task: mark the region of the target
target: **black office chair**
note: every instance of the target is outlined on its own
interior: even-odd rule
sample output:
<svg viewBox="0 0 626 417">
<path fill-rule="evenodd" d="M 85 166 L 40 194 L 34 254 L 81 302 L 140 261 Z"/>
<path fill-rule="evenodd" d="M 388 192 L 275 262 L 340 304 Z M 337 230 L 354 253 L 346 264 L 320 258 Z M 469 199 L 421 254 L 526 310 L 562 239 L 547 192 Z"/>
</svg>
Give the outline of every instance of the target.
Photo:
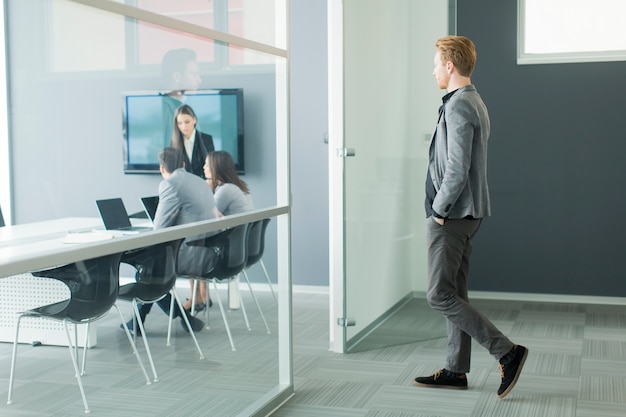
<svg viewBox="0 0 626 417">
<path fill-rule="evenodd" d="M 206 281 L 212 283 L 215 292 L 214 295 L 216 299 L 224 322 L 232 350 L 236 350 L 227 318 L 221 299 L 218 293 L 217 283 L 228 282 L 232 280 L 244 269 L 247 259 L 247 240 L 248 224 L 244 224 L 223 231 L 205 239 L 189 243 L 195 246 L 202 245 L 209 251 L 213 251 L 216 255 L 214 263 L 211 269 L 197 276 L 190 276 L 190 278 Z M 248 330 L 251 330 L 243 302 L 241 302 L 241 309 Z M 208 307 L 206 310 L 206 324 L 208 325 Z M 170 322 L 173 316 L 170 313 Z"/>
<path fill-rule="evenodd" d="M 64 283 L 70 291 L 70 298 L 62 301 L 32 309 L 19 313 L 16 325 L 16 331 L 13 349 L 7 404 L 12 404 L 12 395 L 20 325 L 22 318 L 44 318 L 63 322 L 72 361 L 86 413 L 90 412 L 87 402 L 77 361 L 77 325 L 91 323 L 103 317 L 114 306 L 117 310 L 123 323 L 124 321 L 122 314 L 115 304 L 119 286 L 119 270 L 121 254 L 113 254 L 34 272 L 33 276 L 55 279 Z M 151 384 L 150 380 L 138 354 L 133 339 L 125 325 L 127 336 L 146 379 L 146 383 Z M 87 329 L 83 354 L 83 365 L 85 360 L 88 343 L 89 330 Z M 74 323 L 74 344 L 70 335 L 68 323 Z"/>
<path fill-rule="evenodd" d="M 264 253 L 265 239 L 265 234 L 269 223 L 271 219 L 269 217 L 252 224 L 249 234 L 248 254 L 248 261 L 247 259 L 246 269 L 248 269 L 252 266 L 258 263 L 261 267 L 268 283 L 275 302 L 278 303 L 276 295 L 270 278 L 266 268 L 262 259 Z"/>
<path fill-rule="evenodd" d="M 136 282 L 124 285 L 119 288 L 118 298 L 132 303 L 134 314 L 133 319 L 134 329 L 139 327 L 154 376 L 154 382 L 159 381 L 138 307 L 138 303 L 145 304 L 155 303 L 171 293 L 172 299 L 172 305 L 169 311 L 173 312 L 173 303 L 175 299 L 182 313 L 183 308 L 175 290 L 175 283 L 177 278 L 176 269 L 176 261 L 179 249 L 184 239 L 174 240 L 126 252 L 122 255 L 121 262 L 131 265 L 136 269 Z M 200 355 L 200 360 L 205 358 L 198 343 L 194 332 L 185 314 L 183 314 L 183 318 L 188 328 Z"/>
<path fill-rule="evenodd" d="M 246 270 L 261 260 L 264 248 L 264 234 L 270 219 L 266 218 L 249 224 L 247 240 L 247 259 L 243 274 L 251 295 L 255 303 L 266 329 L 267 334 L 271 333 L 270 329 L 257 299 L 254 293 Z M 270 288 L 276 302 L 276 298 L 270 281 Z M 264 266 L 263 267 L 269 283 L 269 276 L 268 276 Z"/>
<path fill-rule="evenodd" d="M 5 225 L 5 224 L 2 213 L 1 208 L 0 209 L 0 227 L 4 227 Z"/>
<path fill-rule="evenodd" d="M 232 350 L 236 350 L 227 318 L 221 298 L 219 297 L 217 283 L 228 283 L 237 277 L 244 270 L 247 260 L 247 236 L 249 225 L 243 224 L 226 230 L 205 240 L 205 247 L 215 251 L 217 255 L 215 266 L 207 273 L 201 277 L 212 283 L 216 298 L 225 326 Z M 240 297 L 240 303 L 243 316 L 248 330 L 251 330 L 243 301 Z M 208 325 L 208 310 L 207 308 L 206 319 Z"/>
</svg>

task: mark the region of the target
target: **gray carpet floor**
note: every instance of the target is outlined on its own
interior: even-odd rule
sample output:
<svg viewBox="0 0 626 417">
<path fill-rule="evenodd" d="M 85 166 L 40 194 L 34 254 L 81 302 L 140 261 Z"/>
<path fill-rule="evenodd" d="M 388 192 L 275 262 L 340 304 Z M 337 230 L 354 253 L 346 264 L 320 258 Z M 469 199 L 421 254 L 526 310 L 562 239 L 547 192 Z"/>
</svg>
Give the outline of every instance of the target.
<svg viewBox="0 0 626 417">
<path fill-rule="evenodd" d="M 626 417 L 626 307 L 619 306 L 519 301 L 478 300 L 474 302 L 512 341 L 528 346 L 530 353 L 518 385 L 506 399 L 499 399 L 496 394 L 500 376 L 496 362 L 482 347 L 474 345 L 468 391 L 458 391 L 422 388 L 411 385 L 414 376 L 431 374 L 442 367 L 446 342 L 441 317 L 425 312 L 423 301 L 417 300 L 361 343 L 356 353 L 339 354 L 328 351 L 328 295 L 295 293 L 293 302 L 294 372 L 296 394 L 272 415 L 276 417 L 519 417 Z M 87 375 L 83 378 L 92 414 L 99 416 L 235 416 L 277 383 L 277 351 L 276 307 L 269 292 L 257 294 L 272 330 L 269 336 L 250 298 L 243 292 L 252 331 L 246 330 L 240 311 L 228 311 L 237 351 L 231 351 L 217 305 L 210 309 L 210 328 L 199 333 L 198 338 L 206 359 L 201 360 L 188 334 L 176 322 L 172 346 L 165 346 L 167 318 L 159 309 L 153 310 L 146 323 L 150 344 L 160 381 L 147 386 L 128 343 L 119 327 L 119 317 L 113 311 L 98 324 L 98 345 L 88 352 Z M 0 416 L 72 416 L 85 415 L 66 347 L 19 345 L 13 405 L 0 404 Z M 6 399 L 12 344 L 0 342 L 0 398 Z M 150 373 L 143 345 L 139 341 L 138 348 Z M 431 332 L 429 339 L 419 337 L 420 328 Z M 130 306 L 121 303 L 125 316 L 129 318 Z"/>
</svg>

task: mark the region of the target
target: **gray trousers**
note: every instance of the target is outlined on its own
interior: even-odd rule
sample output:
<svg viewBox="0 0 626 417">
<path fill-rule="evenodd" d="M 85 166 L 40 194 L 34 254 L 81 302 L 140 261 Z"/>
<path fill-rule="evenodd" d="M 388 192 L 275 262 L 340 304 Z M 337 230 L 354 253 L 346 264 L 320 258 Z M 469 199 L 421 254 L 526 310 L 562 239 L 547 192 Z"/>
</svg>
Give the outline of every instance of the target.
<svg viewBox="0 0 626 417">
<path fill-rule="evenodd" d="M 469 261 L 472 250 L 471 242 L 481 223 L 481 219 L 448 219 L 442 227 L 432 217 L 428 219 L 427 232 L 428 262 L 428 285 L 427 300 L 432 309 L 443 314 L 446 319 L 448 344 L 445 369 L 459 373 L 470 372 L 471 338 L 488 350 L 496 359 L 503 358 L 515 345 L 505 336 L 481 313 L 468 303 L 468 281 Z"/>
</svg>

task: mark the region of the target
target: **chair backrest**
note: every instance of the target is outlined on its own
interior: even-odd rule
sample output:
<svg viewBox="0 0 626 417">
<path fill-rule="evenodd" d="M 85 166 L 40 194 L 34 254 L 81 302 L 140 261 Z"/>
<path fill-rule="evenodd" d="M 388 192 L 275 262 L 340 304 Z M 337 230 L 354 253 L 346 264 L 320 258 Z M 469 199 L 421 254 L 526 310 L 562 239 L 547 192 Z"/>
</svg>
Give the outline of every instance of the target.
<svg viewBox="0 0 626 417">
<path fill-rule="evenodd" d="M 5 224 L 2 213 L 1 208 L 0 209 L 0 227 L 4 227 L 5 225 Z"/>
<path fill-rule="evenodd" d="M 48 269 L 32 272 L 33 276 L 53 278 L 65 283 L 69 289 L 71 295 L 64 308 L 52 314 L 46 314 L 57 319 L 67 319 L 73 322 L 78 323 L 94 320 L 106 314 L 116 302 L 119 284 L 119 270 L 121 253 L 90 259 Z"/>
<path fill-rule="evenodd" d="M 243 224 L 226 230 L 219 233 L 206 239 L 205 246 L 214 249 L 217 255 L 214 268 L 210 272 L 203 274 L 203 277 L 208 278 L 227 279 L 237 275 L 243 270 L 247 262 L 247 236 L 249 225 Z"/>
<path fill-rule="evenodd" d="M 136 282 L 134 285 L 134 297 L 146 302 L 152 302 L 158 300 L 168 293 L 175 284 L 177 278 L 176 269 L 176 262 L 180 245 L 184 239 L 179 239 L 125 252 L 122 256 L 121 263 L 125 263 L 133 266 L 136 270 Z"/>
<path fill-rule="evenodd" d="M 265 232 L 270 221 L 270 218 L 267 218 L 251 223 L 248 231 L 247 260 L 246 267 L 250 267 L 256 263 L 262 258 L 264 250 Z"/>
</svg>

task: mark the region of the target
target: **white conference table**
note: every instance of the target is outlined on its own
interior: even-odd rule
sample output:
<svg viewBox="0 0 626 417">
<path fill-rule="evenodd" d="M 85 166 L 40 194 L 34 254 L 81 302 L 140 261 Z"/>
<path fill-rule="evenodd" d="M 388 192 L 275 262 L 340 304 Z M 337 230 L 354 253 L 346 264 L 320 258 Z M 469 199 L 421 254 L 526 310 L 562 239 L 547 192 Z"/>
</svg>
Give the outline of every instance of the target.
<svg viewBox="0 0 626 417">
<path fill-rule="evenodd" d="M 71 244 L 64 243 L 67 233 L 80 231 L 89 232 L 95 228 L 102 228 L 102 221 L 96 217 L 72 217 L 11 226 L 0 227 L 0 278 L 49 267 L 139 248 L 203 233 L 213 232 L 270 217 L 280 216 L 289 212 L 289 206 L 274 206 L 245 213 L 197 222 L 129 235 L 117 235 L 111 239 L 90 242 Z M 140 221 L 143 219 L 133 219 L 133 222 Z"/>
<path fill-rule="evenodd" d="M 65 299 L 69 296 L 69 291 L 61 282 L 49 279 L 34 277 L 27 272 L 80 260 L 91 257 L 84 254 L 86 250 L 99 252 L 100 248 L 97 243 L 106 242 L 110 245 L 116 238 L 119 244 L 124 236 L 119 233 L 100 231 L 102 224 L 99 218 L 63 218 L 59 219 L 0 228 L 0 277 L 5 278 L 0 281 L 0 341 L 12 342 L 15 336 L 16 312 Z M 30 320 L 21 325 L 20 343 L 30 343 L 37 342 L 50 345 L 67 345 L 63 326 L 59 323 L 42 320 Z M 90 348 L 97 343 L 96 326 L 90 326 Z M 80 338 L 84 335 L 84 326 L 78 326 Z M 66 243 L 70 241 L 80 243 Z"/>
<path fill-rule="evenodd" d="M 139 235 L 123 235 L 102 230 L 102 224 L 99 218 L 72 217 L 11 226 L 0 227 L 0 278 L 35 270 L 136 248 L 149 245 L 156 242 L 146 243 L 146 235 L 141 239 L 142 243 L 131 241 Z M 84 241 L 80 243 L 66 243 L 69 235 L 82 237 Z"/>
<path fill-rule="evenodd" d="M 28 272 L 139 248 L 198 234 L 212 232 L 250 222 L 287 213 L 288 207 L 273 207 L 238 215 L 234 215 L 220 218 L 134 234 L 118 234 L 103 240 L 99 239 L 105 231 L 92 231 L 103 227 L 100 218 L 86 217 L 72 217 L 5 227 L 0 227 L 0 284 L 11 282 L 19 284 L 27 279 Z M 25 287 L 23 292 L 15 290 L 4 293 L 0 291 L 0 306 L 10 306 L 15 299 L 30 294 L 37 295 L 39 283 L 34 286 Z M 0 341 L 12 340 L 15 322 L 14 315 L 7 315 L 0 311 L 0 335 L 3 327 L 11 329 L 10 337 L 0 337 Z M 78 243 L 67 243 L 68 233 L 84 241 Z M 141 219 L 133 219 L 134 223 L 146 221 Z M 94 241 L 89 242 L 89 236 L 94 237 Z"/>
</svg>

